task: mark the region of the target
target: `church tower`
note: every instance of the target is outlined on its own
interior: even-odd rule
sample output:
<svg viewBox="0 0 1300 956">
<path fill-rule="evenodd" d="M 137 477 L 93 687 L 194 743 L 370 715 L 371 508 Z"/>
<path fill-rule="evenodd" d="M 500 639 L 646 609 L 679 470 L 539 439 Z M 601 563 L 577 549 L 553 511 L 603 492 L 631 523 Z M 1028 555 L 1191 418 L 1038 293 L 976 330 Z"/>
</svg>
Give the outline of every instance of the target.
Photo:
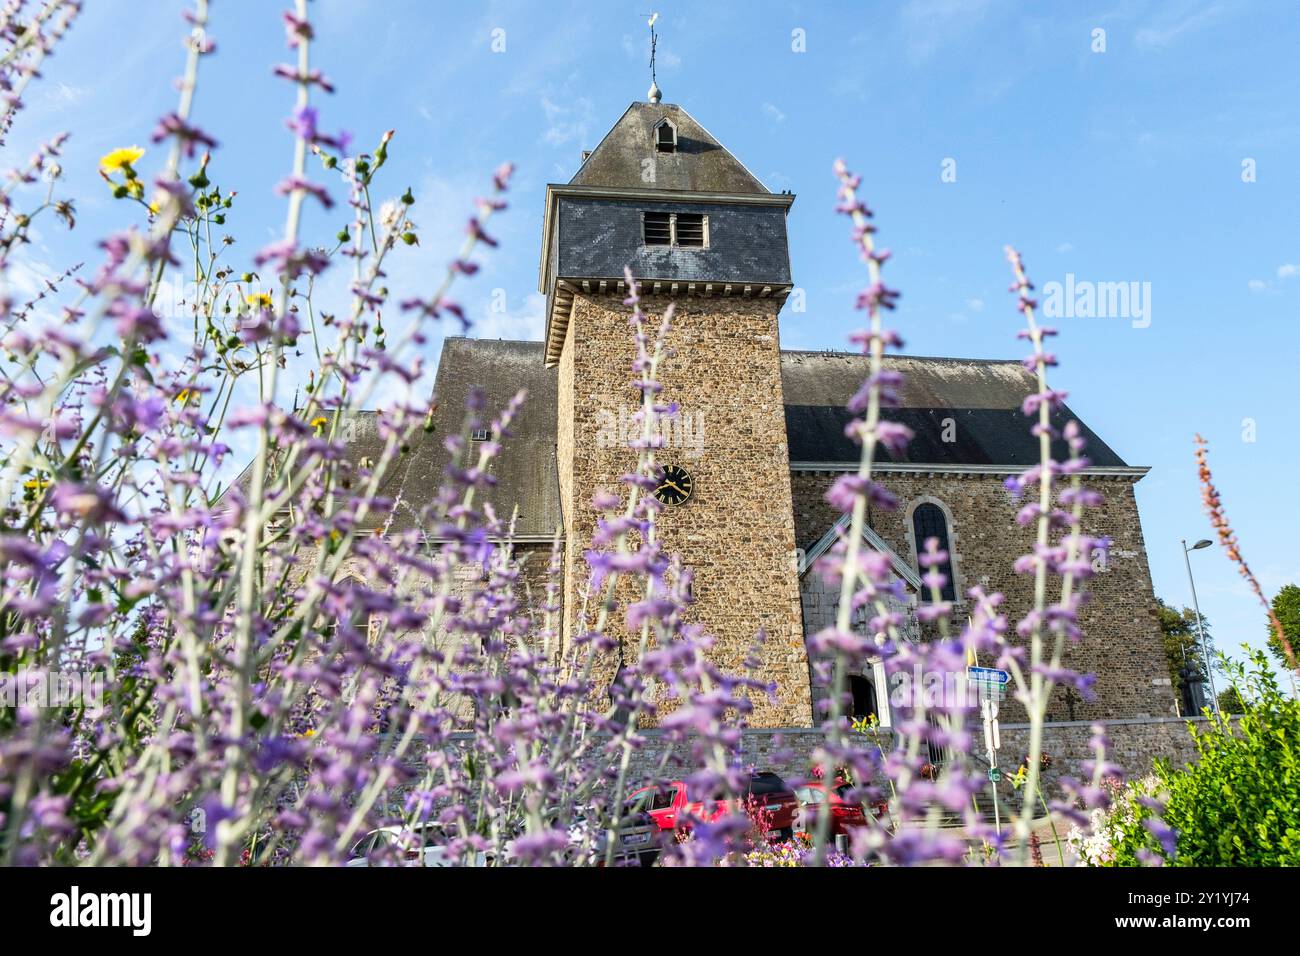
<svg viewBox="0 0 1300 956">
<path fill-rule="evenodd" d="M 643 310 L 656 317 L 672 301 L 677 306 L 669 346 L 677 353 L 662 368 L 663 400 L 681 406 L 657 459 L 674 480 L 658 494 L 667 505 L 657 521 L 662 544 L 695 570 L 691 618 L 715 637 L 714 660 L 726 669 L 739 672 L 759 630 L 766 633 L 758 676 L 777 685 L 777 703 L 756 699 L 751 724 L 758 727 L 809 726 L 812 715 L 800 603 L 777 315 L 792 286 L 785 220 L 794 196 L 772 193 L 682 107 L 661 102 L 655 86 L 648 102 L 633 103 L 566 184 L 547 186 L 539 289 L 547 295 L 546 365 L 558 368 L 557 458 L 566 554 L 564 622 L 570 632 L 580 611 L 587 570 L 582 556 L 596 522 L 591 499 L 600 490 L 623 492 L 619 479 L 637 460 L 625 442 L 638 398 L 630 383 L 635 350 L 626 307 L 625 265 L 642 286 Z"/>
</svg>

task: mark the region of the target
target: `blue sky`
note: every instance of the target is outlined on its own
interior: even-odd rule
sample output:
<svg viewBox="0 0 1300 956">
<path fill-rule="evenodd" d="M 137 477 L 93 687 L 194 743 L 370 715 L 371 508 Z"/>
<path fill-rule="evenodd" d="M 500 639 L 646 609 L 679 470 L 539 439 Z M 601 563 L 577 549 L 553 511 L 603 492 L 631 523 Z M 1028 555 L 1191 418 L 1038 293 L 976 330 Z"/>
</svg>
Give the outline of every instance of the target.
<svg viewBox="0 0 1300 956">
<path fill-rule="evenodd" d="M 851 302 L 864 277 L 834 205 L 833 159 L 841 155 L 864 176 L 863 194 L 876 211 L 883 243 L 895 251 L 887 276 L 904 293 L 896 320 L 913 354 L 1006 358 L 1022 353 L 1002 246 L 1017 244 L 1035 281 L 1149 282 L 1149 326 L 1123 318 L 1061 317 L 1057 385 L 1070 390 L 1070 405 L 1130 463 L 1153 466 L 1137 491 L 1157 595 L 1175 604 L 1191 603 L 1178 539 L 1208 536 L 1193 465 L 1193 433 L 1208 437 L 1216 477 L 1246 552 L 1267 591 L 1300 580 L 1294 479 L 1300 459 L 1295 390 L 1300 292 L 1300 129 L 1295 120 L 1300 78 L 1294 66 L 1300 28 L 1290 2 L 1055 3 L 931 0 L 871 4 L 630 2 L 466 3 L 320 1 L 312 5 L 318 36 L 313 58 L 339 88 L 318 102 L 325 129 L 347 128 L 363 149 L 396 127 L 385 195 L 414 187 L 421 244 L 395 262 L 390 284 L 402 292 L 430 292 L 459 239 L 469 205 L 502 159 L 519 165 L 510 208 L 495 226 L 503 244 L 460 294 L 486 337 L 540 338 L 543 316 L 536 275 L 544 185 L 569 179 L 581 157 L 648 87 L 646 11 L 660 10 L 659 82 L 666 101 L 684 106 L 771 188 L 798 194 L 789 225 L 795 284 L 806 291 L 808 311 L 781 317 L 786 348 L 840 348 L 860 319 Z M 32 90 L 2 159 L 10 166 L 55 131 L 74 131 L 63 158 L 81 221 L 71 235 L 46 224 L 23 260 L 29 279 L 72 261 L 96 262 L 94 239 L 131 221 L 126 205 L 113 202 L 94 171 L 98 157 L 112 147 L 146 142 L 155 119 L 175 106 L 173 80 L 182 66 L 180 5 L 92 3 Z M 277 2 L 217 0 L 211 25 L 219 52 L 204 62 L 195 116 L 221 142 L 212 177 L 242 197 L 229 220 L 244 264 L 282 227 L 283 203 L 271 190 L 290 166 L 290 87 L 270 77 L 270 65 L 287 60 Z M 1193 554 L 1201 603 L 1223 648 L 1263 641 L 1264 616 L 1218 549 Z M 339 206 L 332 217 L 312 211 L 306 234 L 326 239 L 343 223 Z M 504 290 L 506 313 L 489 312 L 493 290 Z M 955 161 L 955 182 L 941 179 L 946 159 Z M 1093 52 L 1097 29 L 1105 30 L 1105 52 Z M 1255 182 L 1243 182 L 1243 163 L 1254 165 Z"/>
</svg>

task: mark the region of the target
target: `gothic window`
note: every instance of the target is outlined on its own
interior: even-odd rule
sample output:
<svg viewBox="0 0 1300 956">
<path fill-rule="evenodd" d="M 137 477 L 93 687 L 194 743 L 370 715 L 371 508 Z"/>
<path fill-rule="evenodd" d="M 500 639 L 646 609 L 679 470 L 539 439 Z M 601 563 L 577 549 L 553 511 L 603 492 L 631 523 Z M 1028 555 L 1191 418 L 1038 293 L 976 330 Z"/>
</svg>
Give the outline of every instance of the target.
<svg viewBox="0 0 1300 956">
<path fill-rule="evenodd" d="M 920 566 L 919 557 L 925 553 L 927 539 L 937 538 L 939 549 L 949 554 L 949 559 L 937 568 L 947 578 L 940 593 L 944 601 L 955 601 L 955 584 L 951 553 L 950 539 L 947 518 L 943 510 L 934 502 L 924 502 L 916 507 L 912 514 L 914 541 L 918 558 L 918 568 L 924 573 L 928 570 Z M 927 586 L 920 598 L 926 601 L 931 600 L 931 591 Z"/>
</svg>

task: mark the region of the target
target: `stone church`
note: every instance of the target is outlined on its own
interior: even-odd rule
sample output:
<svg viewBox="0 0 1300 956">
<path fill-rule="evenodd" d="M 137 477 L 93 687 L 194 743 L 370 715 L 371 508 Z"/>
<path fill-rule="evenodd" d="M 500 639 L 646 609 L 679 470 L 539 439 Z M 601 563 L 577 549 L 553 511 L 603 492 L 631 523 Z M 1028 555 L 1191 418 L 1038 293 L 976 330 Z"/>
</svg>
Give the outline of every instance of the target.
<svg viewBox="0 0 1300 956">
<path fill-rule="evenodd" d="M 719 663 L 738 670 L 759 628 L 766 633 L 760 676 L 777 684 L 777 702 L 756 707 L 754 727 L 810 727 L 815 699 L 803 638 L 834 620 L 836 595 L 821 579 L 815 562 L 841 535 L 844 523 L 823 497 L 837 475 L 857 469 L 860 448 L 844 436 L 845 406 L 867 375 L 867 358 L 854 352 L 782 350 L 779 315 L 793 287 L 786 224 L 794 195 L 771 192 L 689 113 L 657 98 L 632 104 L 566 183 L 547 186 L 538 282 L 548 306 L 543 342 L 447 339 L 437 373 L 434 433 L 415 447 L 381 493 L 412 502 L 426 501 L 448 457 L 439 436 L 458 431 L 468 389 L 479 385 L 494 409 L 525 387 L 529 397 L 498 460 L 493 503 L 500 515 L 519 510 L 517 544 L 537 603 L 556 531 L 563 538 L 565 627 L 573 627 L 587 571 L 582 556 L 596 521 L 590 502 L 597 490 L 622 491 L 618 478 L 636 463 L 625 443 L 639 396 L 629 385 L 634 346 L 626 318 L 624 266 L 642 283 L 646 312 L 677 303 L 662 397 L 681 406 L 658 460 L 667 469 L 658 528 L 663 545 L 695 570 L 693 615 L 716 637 Z M 917 434 L 905 455 L 878 464 L 879 478 L 901 503 L 898 511 L 870 511 L 864 544 L 886 556 L 914 605 L 926 600 L 916 552 L 933 535 L 951 555 L 946 598 L 956 600 L 958 624 L 970 610 L 963 593 L 974 584 L 1003 592 L 1013 621 L 1030 606 L 1032 580 L 1013 573 L 1014 558 L 1031 549 L 1032 530 L 1019 527 L 1004 479 L 1038 462 L 1038 448 L 1019 406 L 1036 384 L 1020 362 L 908 356 L 887 360 L 907 377 L 901 408 L 888 411 Z M 1134 491 L 1147 469 L 1129 465 L 1085 425 L 1090 459 L 1085 482 L 1104 494 L 1105 504 L 1087 515 L 1087 533 L 1111 537 L 1114 546 L 1082 615 L 1086 640 L 1068 651 L 1067 666 L 1097 673 L 1095 701 L 1058 690 L 1050 718 L 1057 721 L 1170 716 L 1174 706 Z M 854 711 L 891 720 L 882 673 L 853 674 Z M 374 440 L 362 426 L 357 443 Z"/>
</svg>

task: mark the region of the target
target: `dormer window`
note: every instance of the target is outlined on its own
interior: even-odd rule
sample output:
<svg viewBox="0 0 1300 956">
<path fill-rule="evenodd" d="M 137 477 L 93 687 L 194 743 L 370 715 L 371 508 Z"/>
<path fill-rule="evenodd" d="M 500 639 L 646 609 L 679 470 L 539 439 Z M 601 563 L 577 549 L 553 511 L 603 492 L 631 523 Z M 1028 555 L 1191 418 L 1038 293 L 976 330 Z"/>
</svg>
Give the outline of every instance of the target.
<svg viewBox="0 0 1300 956">
<path fill-rule="evenodd" d="M 708 246 L 708 216 L 698 213 L 675 213 L 646 211 L 643 215 L 643 230 L 645 246 L 655 245 L 674 246 L 692 248 L 703 248 Z"/>
<path fill-rule="evenodd" d="M 654 137 L 656 149 L 660 152 L 674 152 L 677 144 L 675 128 L 669 120 L 663 119 L 654 127 Z"/>
</svg>

